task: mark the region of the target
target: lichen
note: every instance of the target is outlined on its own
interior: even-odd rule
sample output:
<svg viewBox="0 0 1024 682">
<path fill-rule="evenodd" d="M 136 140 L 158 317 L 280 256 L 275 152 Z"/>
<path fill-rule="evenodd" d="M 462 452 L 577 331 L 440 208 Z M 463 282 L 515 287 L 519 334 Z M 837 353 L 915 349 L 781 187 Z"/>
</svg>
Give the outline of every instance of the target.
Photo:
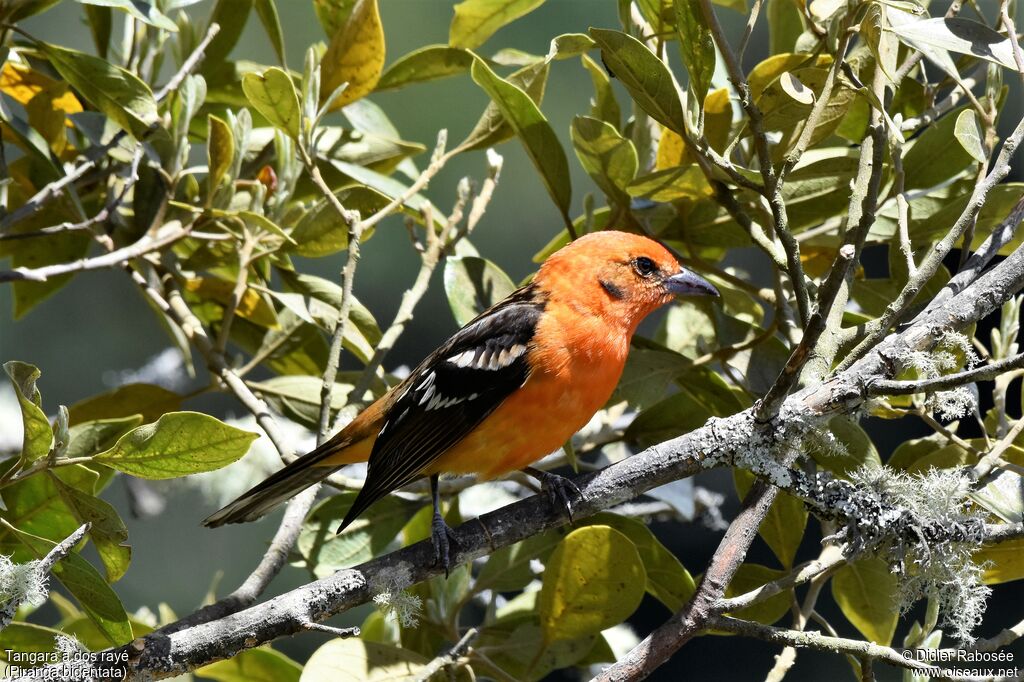
<svg viewBox="0 0 1024 682">
<path fill-rule="evenodd" d="M 380 571 L 374 578 L 370 586 L 371 590 L 374 594 L 373 601 L 386 617 L 394 618 L 403 628 L 414 628 L 418 625 L 423 605 L 420 597 L 410 594 L 404 590 L 412 583 L 411 573 L 409 567 L 403 563 L 398 566 Z"/>
</svg>

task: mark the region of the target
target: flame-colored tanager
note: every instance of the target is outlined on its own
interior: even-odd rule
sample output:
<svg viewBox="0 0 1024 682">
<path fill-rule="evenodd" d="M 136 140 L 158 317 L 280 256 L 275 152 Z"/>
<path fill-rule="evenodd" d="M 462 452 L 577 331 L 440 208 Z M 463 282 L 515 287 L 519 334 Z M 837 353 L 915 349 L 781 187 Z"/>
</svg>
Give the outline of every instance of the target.
<svg viewBox="0 0 1024 682">
<path fill-rule="evenodd" d="M 432 537 L 437 557 L 448 568 L 449 531 L 439 512 L 438 485 L 439 474 L 475 474 L 484 481 L 520 469 L 540 479 L 550 495 L 569 506 L 569 491 L 576 488 L 565 479 L 528 466 L 561 446 L 607 402 L 621 376 L 635 329 L 646 316 L 678 295 L 719 295 L 712 283 L 682 268 L 666 248 L 646 237 L 615 231 L 601 231 L 583 236 L 549 257 L 531 282 L 473 319 L 424 360 L 411 373 L 328 441 L 280 470 L 204 521 L 208 527 L 253 520 L 347 464 L 368 460 L 367 480 L 337 530 L 342 531 L 375 501 L 421 477 L 430 477 L 434 508 Z"/>
</svg>

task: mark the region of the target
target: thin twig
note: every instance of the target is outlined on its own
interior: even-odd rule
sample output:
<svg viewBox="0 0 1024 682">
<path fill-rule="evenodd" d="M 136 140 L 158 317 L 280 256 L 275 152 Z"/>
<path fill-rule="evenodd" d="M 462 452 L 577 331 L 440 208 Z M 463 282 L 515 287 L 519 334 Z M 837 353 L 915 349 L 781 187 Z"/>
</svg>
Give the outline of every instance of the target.
<svg viewBox="0 0 1024 682">
<path fill-rule="evenodd" d="M 719 616 L 710 620 L 708 627 L 788 646 L 844 653 L 880 661 L 901 668 L 925 672 L 933 671 L 933 666 L 915 659 L 911 656 L 906 657 L 895 649 L 870 642 L 827 636 L 817 632 L 801 632 L 723 616 Z M 952 675 L 949 679 L 965 680 L 981 680 L 989 678 Z"/>
<path fill-rule="evenodd" d="M 1024 368 L 1024 352 L 1011 357 L 983 366 L 968 370 L 924 380 L 890 380 L 878 379 L 871 382 L 866 388 L 869 395 L 907 395 L 911 394 L 950 390 L 959 386 L 980 381 L 988 381 L 1010 370 Z"/>
<path fill-rule="evenodd" d="M 32 269 L 20 267 L 10 271 L 0 271 L 0 283 L 11 281 L 24 281 L 43 282 L 54 277 L 73 273 L 117 267 L 146 254 L 162 250 L 166 247 L 189 236 L 190 226 L 181 227 L 179 226 L 159 231 L 154 235 L 145 235 L 133 244 L 102 255 L 70 262 L 50 265 Z"/>
<path fill-rule="evenodd" d="M 465 656 L 473 643 L 477 638 L 479 633 L 477 629 L 471 627 L 454 646 L 446 652 L 430 661 L 416 676 L 415 682 L 428 682 L 439 672 L 446 669 L 451 671 L 459 663 L 459 659 Z"/>
</svg>

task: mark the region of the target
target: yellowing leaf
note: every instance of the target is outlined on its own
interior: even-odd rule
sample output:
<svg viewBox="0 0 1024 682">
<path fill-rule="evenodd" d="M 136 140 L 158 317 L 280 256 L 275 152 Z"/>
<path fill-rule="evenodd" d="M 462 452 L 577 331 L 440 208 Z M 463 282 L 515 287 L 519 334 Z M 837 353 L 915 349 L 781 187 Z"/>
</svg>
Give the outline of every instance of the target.
<svg viewBox="0 0 1024 682">
<path fill-rule="evenodd" d="M 547 563 L 538 603 L 539 616 L 545 640 L 549 642 L 571 639 L 589 634 L 595 634 L 624 620 L 636 609 L 642 599 L 647 582 L 644 566 L 632 541 L 620 532 L 607 526 L 586 526 L 570 533 L 554 551 Z"/>
<path fill-rule="evenodd" d="M 728 143 L 732 120 L 732 109 L 727 88 L 720 88 L 709 93 L 704 102 L 704 135 L 711 147 L 721 153 Z M 694 163 L 695 159 L 686 148 L 679 134 L 667 128 L 663 128 L 657 152 L 655 169 L 662 170 L 678 166 L 684 166 Z"/>
<path fill-rule="evenodd" d="M 51 92 L 50 102 L 53 108 L 61 110 L 68 114 L 80 113 L 83 109 L 81 103 L 65 85 L 61 88 L 61 82 L 47 76 L 22 65 L 7 61 L 0 72 L 0 91 L 8 95 L 21 104 L 26 105 L 37 95 L 44 92 Z M 67 120 L 66 125 L 70 127 L 72 123 Z"/>
<path fill-rule="evenodd" d="M 878 644 L 887 646 L 891 642 L 899 617 L 896 607 L 898 583 L 897 579 L 883 560 L 873 557 L 859 560 L 838 570 L 832 580 L 832 595 L 847 619 L 868 639 Z"/>
<path fill-rule="evenodd" d="M 211 114 L 208 118 L 208 142 L 207 146 L 209 177 L 209 190 L 211 194 L 217 189 L 233 161 L 234 155 L 234 140 L 230 126 L 223 120 Z"/>
<path fill-rule="evenodd" d="M 471 49 L 478 47 L 488 40 L 498 29 L 533 10 L 543 4 L 544 0 L 466 0 L 454 6 L 454 16 L 450 27 L 449 42 L 450 46 Z"/>
<path fill-rule="evenodd" d="M 278 323 L 275 311 L 265 298 L 252 288 L 247 288 L 244 293 L 236 308 L 236 314 L 261 326 L 269 328 L 278 328 Z M 225 305 L 232 299 L 235 283 L 225 280 L 209 277 L 187 279 L 184 284 L 184 289 L 203 298 L 213 300 Z"/>
<path fill-rule="evenodd" d="M 346 90 L 330 105 L 333 111 L 363 97 L 374 89 L 382 73 L 385 57 L 385 40 L 377 0 L 358 0 L 345 22 L 334 32 L 321 63 L 321 83 L 320 98 L 322 103 L 342 84 L 347 83 Z"/>
<path fill-rule="evenodd" d="M 137 139 L 141 139 L 158 120 L 156 103 L 150 87 L 132 73 L 100 58 L 80 52 L 40 42 L 40 48 L 53 66 L 67 82 L 77 90 L 93 105 L 119 126 Z"/>
<path fill-rule="evenodd" d="M 1018 580 L 1024 578 L 1024 539 L 1019 538 L 983 547 L 973 555 L 974 561 L 984 567 L 982 578 L 983 584 L 996 584 Z"/>
</svg>

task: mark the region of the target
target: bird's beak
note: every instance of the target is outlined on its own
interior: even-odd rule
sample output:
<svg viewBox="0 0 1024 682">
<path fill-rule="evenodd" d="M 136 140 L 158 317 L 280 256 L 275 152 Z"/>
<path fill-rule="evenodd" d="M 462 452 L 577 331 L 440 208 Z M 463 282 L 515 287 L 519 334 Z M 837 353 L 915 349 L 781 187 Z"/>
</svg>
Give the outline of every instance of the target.
<svg viewBox="0 0 1024 682">
<path fill-rule="evenodd" d="M 668 277 L 663 280 L 663 284 L 668 292 L 674 295 L 701 296 L 720 296 L 719 292 L 715 286 L 705 279 L 685 269 L 681 269 L 678 273 Z"/>
</svg>

